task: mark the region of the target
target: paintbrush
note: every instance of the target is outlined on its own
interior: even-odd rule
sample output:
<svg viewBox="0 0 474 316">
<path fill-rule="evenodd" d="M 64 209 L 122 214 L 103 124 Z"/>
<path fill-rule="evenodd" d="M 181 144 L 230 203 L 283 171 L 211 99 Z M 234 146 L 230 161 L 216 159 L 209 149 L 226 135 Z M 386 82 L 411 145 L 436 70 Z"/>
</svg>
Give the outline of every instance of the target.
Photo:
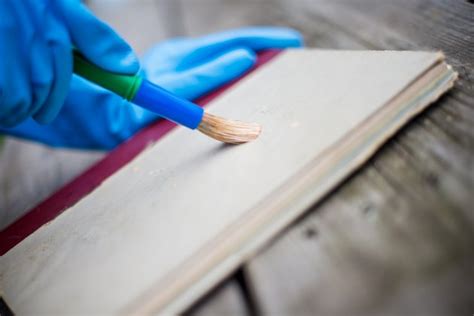
<svg viewBox="0 0 474 316">
<path fill-rule="evenodd" d="M 262 128 L 257 124 L 225 119 L 205 112 L 202 108 L 187 100 L 179 97 L 141 77 L 137 75 L 124 75 L 112 73 L 102 69 L 92 64 L 76 51 L 74 53 L 74 73 L 124 98 L 133 103 L 175 123 L 185 126 L 191 129 L 197 129 L 204 134 L 219 141 L 232 144 L 238 144 L 248 142 L 257 138 Z"/>
</svg>

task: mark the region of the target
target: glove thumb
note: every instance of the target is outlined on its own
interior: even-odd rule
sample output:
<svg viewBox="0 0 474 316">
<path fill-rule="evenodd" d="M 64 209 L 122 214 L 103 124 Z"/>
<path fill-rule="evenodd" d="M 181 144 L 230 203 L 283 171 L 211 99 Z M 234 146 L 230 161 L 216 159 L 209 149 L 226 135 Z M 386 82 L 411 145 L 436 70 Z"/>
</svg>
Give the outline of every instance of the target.
<svg viewBox="0 0 474 316">
<path fill-rule="evenodd" d="M 122 74 L 134 74 L 138 72 L 139 68 L 139 62 L 131 47 L 109 26 L 94 16 L 83 4 L 76 0 L 69 0 L 65 1 L 54 1 L 55 6 L 68 29 L 72 42 L 81 53 L 89 60 L 93 63 L 102 68 L 109 71 Z"/>
</svg>

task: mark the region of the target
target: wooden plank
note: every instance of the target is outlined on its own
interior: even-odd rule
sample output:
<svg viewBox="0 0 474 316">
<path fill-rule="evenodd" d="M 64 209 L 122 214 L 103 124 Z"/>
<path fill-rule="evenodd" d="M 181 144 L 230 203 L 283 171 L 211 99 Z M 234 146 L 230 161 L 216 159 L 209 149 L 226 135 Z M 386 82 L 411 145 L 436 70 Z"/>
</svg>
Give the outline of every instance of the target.
<svg viewBox="0 0 474 316">
<path fill-rule="evenodd" d="M 443 63 L 441 54 L 421 52 L 327 51 L 305 50 L 289 50 L 249 76 L 211 104 L 207 110 L 223 116 L 258 122 L 265 126 L 265 131 L 256 142 L 237 147 L 227 147 L 187 129 L 178 128 L 150 147 L 85 198 L 25 239 L 1 258 L 2 267 L 1 280 L 5 296 L 16 313 L 39 311 L 50 313 L 85 312 L 115 313 L 126 311 L 175 313 L 181 311 L 230 272 L 256 249 L 361 164 L 400 127 L 450 87 L 456 75 Z"/>
<path fill-rule="evenodd" d="M 473 229 L 474 225 L 472 188 L 474 181 L 473 94 L 472 51 L 474 44 L 472 35 L 474 10 L 472 4 L 448 1 L 339 1 L 335 2 L 315 1 L 283 2 L 279 23 L 289 23 L 298 27 L 318 46 L 318 38 L 315 30 L 324 29 L 322 46 L 353 47 L 355 42 L 365 47 L 381 49 L 442 49 L 448 53 L 448 58 L 461 73 L 460 83 L 432 109 L 424 114 L 398 136 L 359 174 L 345 184 L 324 202 L 313 207 L 305 217 L 283 235 L 268 249 L 249 262 L 245 269 L 263 312 L 270 314 L 361 314 L 410 313 L 437 314 L 470 313 L 473 305 L 472 285 L 465 281 L 474 279 L 474 259 L 470 248 L 474 241 Z"/>
</svg>

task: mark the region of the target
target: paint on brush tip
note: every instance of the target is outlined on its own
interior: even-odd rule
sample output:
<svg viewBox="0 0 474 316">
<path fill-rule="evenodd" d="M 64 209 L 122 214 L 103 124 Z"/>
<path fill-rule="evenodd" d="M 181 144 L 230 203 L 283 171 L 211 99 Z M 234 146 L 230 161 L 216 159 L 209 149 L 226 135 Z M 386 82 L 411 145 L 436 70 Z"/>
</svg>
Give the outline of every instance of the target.
<svg viewBox="0 0 474 316">
<path fill-rule="evenodd" d="M 249 123 L 225 119 L 205 112 L 198 129 L 199 131 L 206 135 L 219 141 L 231 144 L 241 144 L 255 140 L 260 134 L 262 129 L 260 125 L 255 123 Z"/>
</svg>

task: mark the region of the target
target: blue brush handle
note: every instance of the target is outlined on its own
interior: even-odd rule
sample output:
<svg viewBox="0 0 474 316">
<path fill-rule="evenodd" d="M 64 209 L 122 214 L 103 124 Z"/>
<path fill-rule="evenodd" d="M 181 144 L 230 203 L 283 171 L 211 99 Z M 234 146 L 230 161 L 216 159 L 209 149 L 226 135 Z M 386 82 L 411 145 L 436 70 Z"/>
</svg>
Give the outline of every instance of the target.
<svg viewBox="0 0 474 316">
<path fill-rule="evenodd" d="M 191 129 L 196 129 L 200 123 L 204 114 L 204 110 L 195 104 L 179 97 L 164 89 L 146 80 L 143 80 L 135 95 L 131 101 L 137 105 L 153 112 L 161 116 L 178 124 L 183 125 Z"/>
<path fill-rule="evenodd" d="M 193 129 L 197 128 L 201 121 L 204 111 L 199 107 L 193 103 L 181 98 L 150 82 L 136 75 L 121 75 L 109 72 L 89 62 L 75 50 L 74 55 L 74 72 L 86 79 L 99 85 L 106 89 L 119 95 L 141 107 L 145 108 L 162 117 L 189 128 Z"/>
</svg>

